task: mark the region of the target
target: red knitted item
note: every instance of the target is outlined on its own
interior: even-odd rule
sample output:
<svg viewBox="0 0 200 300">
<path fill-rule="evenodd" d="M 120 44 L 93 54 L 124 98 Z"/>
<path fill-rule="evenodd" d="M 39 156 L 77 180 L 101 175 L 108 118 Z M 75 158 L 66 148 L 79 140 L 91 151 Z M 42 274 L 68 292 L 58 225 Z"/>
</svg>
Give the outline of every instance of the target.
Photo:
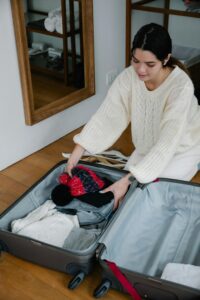
<svg viewBox="0 0 200 300">
<path fill-rule="evenodd" d="M 83 195 L 87 193 L 95 192 L 103 188 L 105 184 L 104 182 L 95 172 L 84 166 L 77 166 L 72 169 L 72 177 L 71 177 L 66 173 L 62 173 L 59 177 L 59 182 L 69 187 L 70 194 L 75 197 Z"/>
<path fill-rule="evenodd" d="M 68 181 L 71 179 L 69 175 L 67 173 L 63 173 L 59 175 L 59 183 L 61 184 L 68 185 Z"/>
</svg>

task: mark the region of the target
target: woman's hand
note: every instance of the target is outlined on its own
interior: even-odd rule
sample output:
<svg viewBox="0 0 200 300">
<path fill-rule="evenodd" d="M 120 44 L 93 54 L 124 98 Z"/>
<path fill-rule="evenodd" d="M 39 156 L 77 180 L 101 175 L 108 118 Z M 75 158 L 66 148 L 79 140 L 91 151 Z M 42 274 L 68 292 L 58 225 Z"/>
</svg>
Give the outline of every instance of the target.
<svg viewBox="0 0 200 300">
<path fill-rule="evenodd" d="M 105 189 L 101 191 L 103 192 L 103 193 L 111 191 L 114 195 L 114 210 L 118 207 L 119 203 L 124 197 L 126 193 L 131 182 L 129 179 L 130 175 L 131 177 L 132 175 L 133 174 L 129 173 L 128 174 Z"/>
<path fill-rule="evenodd" d="M 65 172 L 67 172 L 72 178 L 72 174 L 71 172 L 72 170 L 77 164 L 83 154 L 85 150 L 83 147 L 78 144 L 77 143 L 69 158 L 67 164 L 65 168 Z"/>
<path fill-rule="evenodd" d="M 72 170 L 75 166 L 75 164 L 68 162 L 65 168 L 65 172 L 69 174 L 70 176 L 71 178 L 72 176 L 72 171 L 71 173 Z"/>
</svg>

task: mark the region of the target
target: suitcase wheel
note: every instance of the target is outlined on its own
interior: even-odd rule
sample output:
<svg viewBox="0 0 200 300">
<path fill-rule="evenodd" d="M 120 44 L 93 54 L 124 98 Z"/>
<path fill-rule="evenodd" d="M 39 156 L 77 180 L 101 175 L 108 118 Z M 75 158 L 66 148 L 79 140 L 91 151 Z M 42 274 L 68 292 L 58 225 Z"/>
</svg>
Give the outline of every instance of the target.
<svg viewBox="0 0 200 300">
<path fill-rule="evenodd" d="M 93 295 L 95 298 L 99 298 L 104 296 L 108 291 L 111 285 L 111 281 L 107 280 L 109 279 L 104 279 L 101 283 L 95 290 Z"/>
<path fill-rule="evenodd" d="M 79 286 L 85 277 L 85 273 L 84 272 L 80 272 L 76 275 L 75 275 L 73 279 L 69 282 L 68 287 L 70 289 L 74 289 Z"/>
</svg>

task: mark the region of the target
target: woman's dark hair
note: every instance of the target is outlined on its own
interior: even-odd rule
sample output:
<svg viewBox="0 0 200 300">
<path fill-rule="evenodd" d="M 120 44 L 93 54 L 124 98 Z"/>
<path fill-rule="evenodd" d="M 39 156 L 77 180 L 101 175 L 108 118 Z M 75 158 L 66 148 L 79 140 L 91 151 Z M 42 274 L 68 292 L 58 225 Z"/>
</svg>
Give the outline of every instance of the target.
<svg viewBox="0 0 200 300">
<path fill-rule="evenodd" d="M 167 30 L 162 26 L 158 24 L 154 23 L 150 23 L 150 24 L 145 25 L 139 29 L 134 38 L 132 45 L 131 54 L 133 55 L 134 52 L 136 48 L 149 51 L 153 53 L 157 58 L 159 60 L 163 63 L 163 66 L 174 67 L 174 65 L 178 65 L 181 69 L 183 69 L 188 75 L 189 73 L 186 67 L 177 59 L 171 56 L 170 58 L 164 66 L 164 60 L 167 58 L 168 54 L 172 54 L 172 43 L 171 38 Z"/>
</svg>

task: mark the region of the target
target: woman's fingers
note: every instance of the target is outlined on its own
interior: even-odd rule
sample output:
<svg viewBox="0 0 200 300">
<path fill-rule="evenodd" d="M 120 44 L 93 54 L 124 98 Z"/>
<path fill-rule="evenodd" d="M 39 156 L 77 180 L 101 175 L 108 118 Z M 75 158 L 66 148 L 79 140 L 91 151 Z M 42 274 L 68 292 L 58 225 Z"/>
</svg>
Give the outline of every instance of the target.
<svg viewBox="0 0 200 300">
<path fill-rule="evenodd" d="M 70 177 L 72 177 L 72 172 L 71 172 L 74 167 L 74 164 L 70 163 L 67 163 L 66 167 L 65 168 L 65 172 L 69 174 Z"/>
<path fill-rule="evenodd" d="M 77 143 L 73 150 L 70 156 L 66 166 L 65 168 L 65 172 L 67 172 L 72 178 L 72 175 L 71 170 L 76 166 L 78 162 L 85 150 L 83 147 L 78 144 Z"/>
</svg>

